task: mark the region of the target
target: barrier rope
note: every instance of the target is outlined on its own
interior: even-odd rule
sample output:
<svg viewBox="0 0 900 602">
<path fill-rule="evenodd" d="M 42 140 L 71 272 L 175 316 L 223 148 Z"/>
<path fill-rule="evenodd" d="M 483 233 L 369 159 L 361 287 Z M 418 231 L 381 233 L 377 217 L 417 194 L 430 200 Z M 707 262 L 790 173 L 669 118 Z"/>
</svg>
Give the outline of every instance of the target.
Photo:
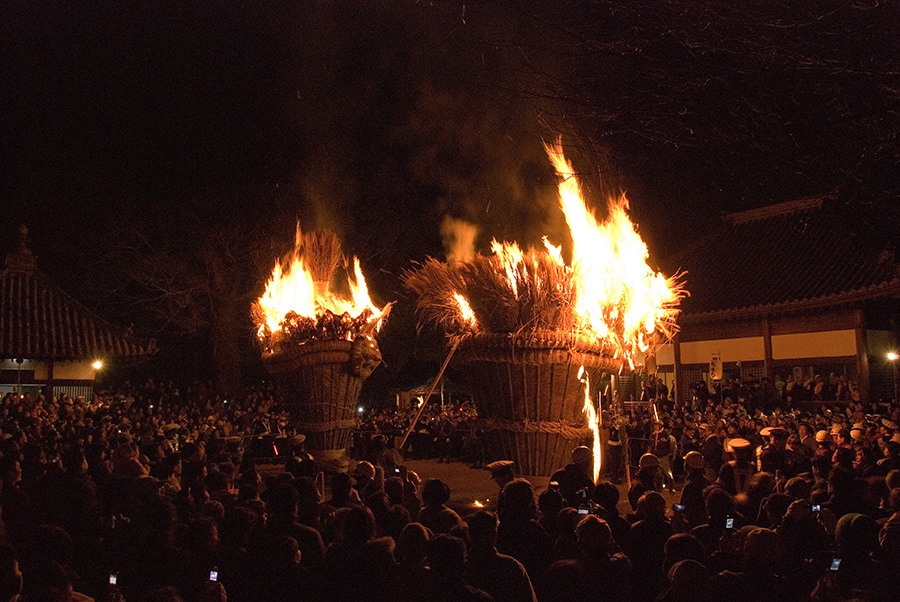
<svg viewBox="0 0 900 602">
<path fill-rule="evenodd" d="M 565 422 L 545 421 L 524 419 L 520 420 L 512 420 L 491 418 L 477 420 L 477 427 L 486 430 L 503 430 L 515 432 L 532 433 L 558 434 L 567 439 L 584 439 L 593 436 L 590 427 L 576 426 Z"/>
<path fill-rule="evenodd" d="M 298 431 L 305 432 L 323 432 L 331 430 L 340 429 L 355 428 L 357 424 L 356 419 L 348 419 L 346 420 L 338 420 L 326 422 L 296 422 L 294 425 Z"/>
</svg>

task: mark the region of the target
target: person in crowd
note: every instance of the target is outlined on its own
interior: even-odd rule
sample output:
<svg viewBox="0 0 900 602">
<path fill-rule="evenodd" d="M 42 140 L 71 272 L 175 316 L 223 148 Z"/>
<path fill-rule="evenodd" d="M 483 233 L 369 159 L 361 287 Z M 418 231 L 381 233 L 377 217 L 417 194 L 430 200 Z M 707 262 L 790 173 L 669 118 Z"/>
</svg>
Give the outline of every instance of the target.
<svg viewBox="0 0 900 602">
<path fill-rule="evenodd" d="M 661 488 L 659 472 L 659 461 L 656 456 L 649 452 L 642 455 L 639 461 L 639 469 L 628 491 L 628 499 L 632 510 L 637 510 L 638 501 L 643 494 L 648 491 L 659 491 Z"/>
<path fill-rule="evenodd" d="M 523 565 L 513 557 L 498 552 L 496 548 L 498 533 L 498 521 L 496 515 L 487 511 L 479 511 L 468 519 L 468 530 L 471 541 L 464 577 L 465 582 L 488 593 L 498 602 L 538 602 L 530 579 Z"/>
<path fill-rule="evenodd" d="M 506 485 L 501 496 L 497 514 L 499 521 L 497 544 L 498 551 L 513 557 L 524 565 L 530 576 L 539 576 L 552 559 L 553 542 L 537 521 L 537 511 L 532 483 L 524 479 L 516 479 Z"/>
<path fill-rule="evenodd" d="M 404 526 L 397 541 L 397 545 L 395 553 L 397 562 L 397 600 L 413 600 L 418 597 L 424 584 L 428 583 L 431 579 L 430 568 L 427 563 L 428 545 L 431 538 L 431 532 L 420 523 L 412 522 Z"/>
<path fill-rule="evenodd" d="M 464 541 L 460 538 L 448 534 L 442 533 L 430 540 L 428 544 L 428 560 L 430 568 L 431 579 L 426 584 L 422 593 L 416 600 L 423 602 L 467 602 L 488 601 L 493 599 L 490 594 L 465 582 L 464 577 L 466 566 L 466 549 Z"/>
<path fill-rule="evenodd" d="M 593 453 L 591 449 L 585 446 L 577 446 L 571 453 L 571 462 L 551 475 L 550 481 L 557 484 L 558 489 L 569 506 L 577 507 L 589 499 L 594 486 L 592 474 Z"/>
<path fill-rule="evenodd" d="M 684 518 L 689 528 L 695 527 L 707 522 L 707 516 L 704 495 L 704 491 L 713 484 L 705 475 L 705 461 L 702 455 L 697 451 L 690 451 L 682 458 L 685 472 L 685 479 L 680 499 L 681 510 L 684 514 Z"/>
<path fill-rule="evenodd" d="M 289 440 L 296 436 L 268 384 L 225 402 L 204 387 L 152 381 L 131 386 L 123 395 L 100 393 L 90 400 L 11 394 L 0 397 L 0 473 L 2 477 L 0 538 L 9 545 L 10 555 L 0 550 L 0 591 L 8 599 L 30 591 L 32 599 L 75 592 L 106 599 L 112 573 L 125 600 L 228 599 L 239 602 L 283 598 L 286 590 L 307 599 L 419 599 L 432 588 L 433 575 L 424 546 L 432 534 L 421 524 L 408 521 L 419 514 L 418 476 L 403 465 L 368 496 L 353 495 L 365 474 L 334 476 L 328 505 L 326 485 L 311 474 L 298 478 L 289 471 L 263 478 L 241 441 L 269 431 Z M 660 567 L 652 582 L 629 586 L 634 598 L 679 596 L 686 576 L 697 580 L 696 599 L 704 599 L 707 578 L 692 562 L 705 565 L 715 597 L 780 599 L 786 584 L 793 599 L 844 597 L 857 594 L 880 600 L 897 589 L 896 514 L 900 504 L 900 470 L 894 461 L 900 440 L 894 429 L 900 413 L 895 407 L 854 401 L 790 408 L 765 405 L 762 380 L 744 378 L 693 407 L 658 404 L 658 422 L 672 431 L 680 450 L 673 472 L 685 475 L 684 502 L 699 463 L 689 451 L 702 451 L 710 433 L 728 444 L 735 461 L 735 440 L 746 439 L 751 458 L 772 453 L 772 429 L 787 431 L 786 453 L 809 446 L 807 424 L 819 439 L 832 425 L 849 433 L 849 445 L 818 445 L 807 467 L 751 475 L 746 491 L 728 491 L 728 475 L 712 488 L 700 478 L 708 520 L 695 526 L 673 514 L 669 524 L 675 535 L 664 542 Z M 645 559 L 659 553 L 659 545 L 616 513 L 620 490 L 608 481 L 585 487 L 579 506 L 560 509 L 561 493 L 552 487 L 538 498 L 542 516 L 536 521 L 534 487 L 518 479 L 505 485 L 513 497 L 499 505 L 496 550 L 520 561 L 541 599 L 596 600 L 613 590 L 593 587 L 604 554 L 629 560 L 634 575 L 646 574 Z M 403 432 L 405 414 L 388 408 L 364 413 L 359 421 L 373 423 L 375 434 Z M 296 522 L 315 532 L 327 548 L 319 569 L 307 566 L 316 556 L 292 535 L 277 534 L 281 528 L 297 534 Z M 634 407 L 626 415 L 646 445 L 657 417 L 646 408 Z M 845 577 L 830 574 L 833 547 L 847 557 L 864 556 L 875 565 L 850 561 Z M 780 543 L 762 554 L 751 532 L 767 526 Z M 430 408 L 462 424 L 476 414 L 449 404 L 447 409 Z M 885 540 L 873 547 L 871 538 L 858 533 L 869 520 L 875 521 Z M 451 531 L 467 539 L 467 523 L 454 519 Z M 845 589 L 842 583 L 870 579 L 872 587 Z M 598 529 L 592 520 L 579 529 L 586 516 L 605 521 L 607 529 Z M 459 503 L 440 494 L 440 505 L 452 510 Z M 643 507 L 630 517 L 638 525 L 647 521 Z M 701 424 L 709 425 L 702 440 L 691 437 Z M 760 561 L 769 554 L 780 560 L 776 568 Z M 853 551 L 850 541 L 867 542 L 864 552 Z M 21 560 L 21 579 L 7 557 Z M 218 588 L 210 588 L 210 572 L 216 572 Z M 297 490 L 296 512 L 293 497 L 283 486 Z M 407 512 L 392 520 L 399 504 Z M 866 517 L 844 524 L 854 514 Z"/>
<path fill-rule="evenodd" d="M 291 483 L 282 483 L 274 488 L 268 497 L 266 524 L 262 534 L 266 540 L 284 536 L 291 537 L 297 544 L 301 557 L 300 564 L 309 569 L 321 569 L 325 547 L 320 531 L 299 521 L 299 493 L 296 487 Z"/>
<path fill-rule="evenodd" d="M 633 523 L 629 535 L 626 554 L 631 560 L 634 570 L 632 600 L 653 600 L 663 587 L 665 578 L 663 573 L 664 549 L 665 543 L 673 533 L 672 526 L 666 516 L 666 502 L 661 493 L 654 491 L 647 491 L 639 498 L 636 516 L 638 520 Z"/>
<path fill-rule="evenodd" d="M 715 482 L 733 496 L 740 494 L 746 494 L 749 489 L 752 475 L 756 472 L 755 467 L 751 461 L 752 451 L 750 442 L 746 438 L 739 437 L 729 440 L 726 444 L 726 450 L 732 457 L 720 467 L 718 477 Z"/>
<path fill-rule="evenodd" d="M 490 477 L 497 487 L 497 492 L 495 496 L 492 496 L 495 503 L 493 505 L 496 509 L 496 501 L 506 484 L 515 479 L 514 464 L 511 460 L 499 460 L 485 465 L 485 469 L 489 471 Z"/>
<path fill-rule="evenodd" d="M 434 534 L 448 533 L 454 533 L 465 529 L 465 523 L 456 511 L 446 505 L 450 498 L 451 494 L 449 486 L 444 482 L 438 479 L 428 479 L 422 487 L 422 500 L 424 504 L 417 517 L 417 522 L 421 523 Z"/>
<path fill-rule="evenodd" d="M 632 524 L 619 514 L 618 505 L 620 495 L 619 488 L 614 484 L 608 481 L 602 481 L 595 487 L 593 498 L 600 510 L 597 514 L 605 520 L 611 531 L 614 540 L 621 549 L 625 549 Z"/>
<path fill-rule="evenodd" d="M 660 424 L 658 430 L 654 435 L 654 444 L 653 454 L 658 458 L 660 465 L 660 473 L 662 480 L 661 485 L 662 489 L 667 487 L 671 490 L 675 490 L 675 481 L 672 467 L 673 459 L 677 449 L 675 440 L 668 428 Z"/>
</svg>

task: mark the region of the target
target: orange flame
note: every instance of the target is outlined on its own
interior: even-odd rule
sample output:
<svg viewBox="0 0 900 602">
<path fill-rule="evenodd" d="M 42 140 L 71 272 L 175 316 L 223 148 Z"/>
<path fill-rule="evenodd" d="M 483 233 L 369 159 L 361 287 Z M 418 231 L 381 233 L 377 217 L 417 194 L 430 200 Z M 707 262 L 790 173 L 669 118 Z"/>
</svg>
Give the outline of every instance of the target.
<svg viewBox="0 0 900 602">
<path fill-rule="evenodd" d="M 664 336 L 671 337 L 681 291 L 675 279 L 669 279 L 647 266 L 648 249 L 627 215 L 628 202 L 624 195 L 617 199 L 610 199 L 608 219 L 601 224 L 587 207 L 571 164 L 564 156 L 561 144 L 558 140 L 555 145 L 544 145 L 559 177 L 559 200 L 573 239 L 572 269 L 575 288 L 575 309 L 582 328 L 590 334 L 605 341 L 615 349 L 617 357 L 623 357 L 633 366 L 633 358 L 639 353 L 647 352 L 651 344 L 651 336 L 660 327 Z"/>
<path fill-rule="evenodd" d="M 257 301 L 258 310 L 258 337 L 263 338 L 280 332 L 284 327 L 285 317 L 292 312 L 302 317 L 316 319 L 328 311 L 338 316 L 346 315 L 355 320 L 367 310 L 371 313 L 365 322 L 374 330 L 378 330 L 390 304 L 380 309 L 372 302 L 359 260 L 352 257 L 352 270 L 347 269 L 346 284 L 350 296 L 331 290 L 330 281 L 315 281 L 312 272 L 305 261 L 303 244 L 298 224 L 294 248 L 284 264 L 278 258 L 264 291 Z"/>
<path fill-rule="evenodd" d="M 477 320 L 475 314 L 466 298 L 456 291 L 453 295 L 459 307 L 459 312 L 463 321 L 473 328 L 477 327 Z"/>
<path fill-rule="evenodd" d="M 580 367 L 578 376 L 580 380 L 584 385 L 584 399 L 583 410 L 586 416 L 589 428 L 591 429 L 593 437 L 593 482 L 597 483 L 600 473 L 602 461 L 602 453 L 599 429 L 600 424 L 599 415 L 592 402 L 590 392 L 589 376 L 583 366 Z"/>
</svg>

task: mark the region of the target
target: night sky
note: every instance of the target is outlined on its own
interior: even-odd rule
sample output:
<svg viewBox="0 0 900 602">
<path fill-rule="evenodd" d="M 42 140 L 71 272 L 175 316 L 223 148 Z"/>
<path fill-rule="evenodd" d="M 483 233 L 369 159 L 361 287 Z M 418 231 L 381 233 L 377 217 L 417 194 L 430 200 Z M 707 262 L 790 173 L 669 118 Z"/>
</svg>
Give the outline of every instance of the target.
<svg viewBox="0 0 900 602">
<path fill-rule="evenodd" d="M 607 196 L 624 190 L 655 267 L 668 266 L 686 244 L 716 227 L 722 213 L 835 192 L 841 209 L 869 237 L 896 230 L 896 212 L 883 219 L 897 199 L 898 113 L 896 2 L 754 3 L 625 1 L 455 2 L 386 0 L 325 2 L 9 2 L 0 9 L 0 213 L 9 249 L 19 223 L 26 223 L 41 269 L 100 314 L 153 336 L 208 338 L 209 313 L 226 301 L 244 312 L 261 289 L 274 257 L 290 244 L 296 219 L 308 228 L 330 228 L 340 235 L 347 251 L 360 257 L 377 301 L 398 300 L 397 315 L 382 346 L 395 376 L 423 344 L 415 333 L 409 301 L 398 280 L 403 271 L 429 255 L 442 256 L 439 223 L 447 215 L 478 224 L 482 251 L 493 237 L 535 244 L 544 233 L 564 243 L 563 219 L 555 205 L 555 180 L 540 143 L 561 134 L 594 206 L 601 212 Z"/>
</svg>

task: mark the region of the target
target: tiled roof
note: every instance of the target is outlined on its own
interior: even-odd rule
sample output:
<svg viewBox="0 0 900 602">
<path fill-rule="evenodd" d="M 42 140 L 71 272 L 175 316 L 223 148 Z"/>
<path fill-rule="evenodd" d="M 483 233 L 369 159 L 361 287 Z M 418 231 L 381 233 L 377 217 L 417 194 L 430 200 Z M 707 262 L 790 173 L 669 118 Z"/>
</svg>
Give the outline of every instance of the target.
<svg viewBox="0 0 900 602">
<path fill-rule="evenodd" d="M 15 359 L 74 360 L 147 355 L 155 352 L 155 341 L 139 341 L 128 331 L 105 322 L 50 282 L 36 270 L 35 260 L 24 244 L 24 228 L 18 251 L 7 256 L 5 269 L 0 274 L 0 358 Z"/>
<path fill-rule="evenodd" d="M 890 295 L 900 295 L 900 276 L 893 253 L 876 247 L 863 237 L 854 234 L 836 214 L 828 209 L 829 199 L 805 199 L 726 216 L 721 228 L 683 258 L 680 268 L 686 270 L 686 287 L 691 296 L 682 304 L 685 316 L 717 314 L 730 315 L 744 313 L 790 310 L 833 305 Z"/>
</svg>

